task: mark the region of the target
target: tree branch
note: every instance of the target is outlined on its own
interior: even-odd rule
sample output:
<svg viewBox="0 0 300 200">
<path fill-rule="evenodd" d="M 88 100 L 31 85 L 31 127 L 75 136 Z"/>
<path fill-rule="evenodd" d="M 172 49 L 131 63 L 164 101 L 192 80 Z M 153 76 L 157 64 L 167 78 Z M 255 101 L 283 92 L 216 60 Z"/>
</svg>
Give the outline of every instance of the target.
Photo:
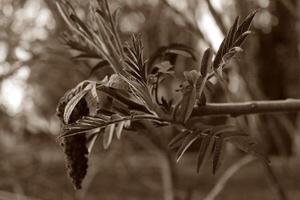
<svg viewBox="0 0 300 200">
<path fill-rule="evenodd" d="M 9 71 L 5 73 L 0 75 L 0 83 L 4 80 L 15 74 L 18 70 L 22 68 L 24 65 L 23 65 L 19 62 L 16 63 L 18 64 L 14 64 L 17 66 L 12 66 L 12 67 Z"/>
<path fill-rule="evenodd" d="M 192 21 L 188 19 L 187 16 L 180 11 L 169 3 L 168 0 L 162 0 L 162 3 L 166 6 L 172 11 L 180 17 L 184 22 L 189 31 L 194 34 L 198 37 L 203 39 L 207 44 L 207 45 L 211 47 L 210 41 L 209 43 L 206 37 L 205 37 L 203 33 L 200 29 L 200 28 L 195 26 L 195 24 L 191 22 Z"/>
<path fill-rule="evenodd" d="M 204 106 L 196 107 L 193 112 L 191 116 L 217 115 L 215 116 L 226 115 L 230 115 L 234 117 L 241 115 L 254 114 L 264 114 L 278 112 L 296 112 L 300 111 L 300 100 L 296 99 L 289 99 L 285 100 L 263 101 L 254 101 L 235 103 L 208 103 Z"/>
<path fill-rule="evenodd" d="M 281 183 L 276 176 L 274 171 L 273 170 L 270 165 L 265 165 L 264 163 L 264 168 L 266 172 L 266 174 L 270 182 L 272 188 L 273 186 L 274 191 L 277 195 L 279 200 L 288 200 L 288 198 L 286 192 L 283 188 L 282 184 Z"/>
<path fill-rule="evenodd" d="M 293 3 L 287 0 L 276 0 L 280 3 L 284 5 L 283 6 L 287 7 L 286 8 L 295 19 L 300 20 L 300 17 L 298 13 L 297 9 L 294 9 L 298 6 L 294 6 Z"/>
<path fill-rule="evenodd" d="M 227 31 L 227 29 L 222 19 L 222 18 L 218 12 L 214 9 L 213 5 L 212 5 L 210 0 L 206 0 L 207 5 L 209 10 L 217 24 L 219 28 L 224 35 L 226 35 Z"/>
</svg>

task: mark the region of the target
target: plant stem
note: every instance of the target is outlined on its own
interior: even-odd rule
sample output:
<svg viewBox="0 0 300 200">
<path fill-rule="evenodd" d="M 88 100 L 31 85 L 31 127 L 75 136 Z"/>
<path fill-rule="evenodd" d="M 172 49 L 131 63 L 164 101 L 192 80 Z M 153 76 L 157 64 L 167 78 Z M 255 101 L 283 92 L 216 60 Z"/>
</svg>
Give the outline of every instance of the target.
<svg viewBox="0 0 300 200">
<path fill-rule="evenodd" d="M 192 22 L 191 21 L 184 13 L 180 11 L 169 3 L 168 0 L 162 0 L 162 3 L 166 6 L 172 11 L 180 17 L 184 22 L 189 31 L 195 35 L 203 39 L 208 46 L 211 47 L 212 47 L 210 43 L 203 33 L 201 29 L 198 27 Z"/>
<path fill-rule="evenodd" d="M 275 174 L 273 170 L 270 165 L 264 165 L 264 169 L 266 170 L 266 174 L 272 187 L 274 188 L 274 192 L 275 190 L 277 197 L 278 195 L 278 200 L 286 200 L 288 199 L 287 195 L 278 179 Z"/>
<path fill-rule="evenodd" d="M 263 101 L 236 102 L 238 103 L 208 103 L 205 105 L 200 107 L 196 107 L 193 112 L 192 115 L 194 117 L 199 116 L 216 115 L 214 116 L 226 115 L 230 115 L 234 117 L 241 115 L 254 114 L 264 114 L 278 112 L 299 112 L 300 110 L 300 100 L 292 99 L 288 99 L 286 100 Z"/>
<path fill-rule="evenodd" d="M 161 170 L 163 186 L 164 194 L 164 200 L 176 200 L 176 174 L 175 163 L 171 154 L 167 151 L 162 151 L 161 154 Z"/>
<path fill-rule="evenodd" d="M 220 193 L 224 188 L 226 184 L 233 175 L 240 169 L 244 166 L 250 163 L 255 160 L 254 157 L 250 156 L 245 156 L 236 162 L 227 169 L 219 179 L 212 189 L 206 196 L 203 200 L 214 200 Z"/>
</svg>

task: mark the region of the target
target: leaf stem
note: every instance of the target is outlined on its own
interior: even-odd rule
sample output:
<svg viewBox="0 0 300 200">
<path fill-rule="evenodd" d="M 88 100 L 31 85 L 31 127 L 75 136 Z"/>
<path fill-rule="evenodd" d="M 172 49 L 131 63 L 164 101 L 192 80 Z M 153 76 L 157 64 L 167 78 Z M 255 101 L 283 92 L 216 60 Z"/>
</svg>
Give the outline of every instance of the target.
<svg viewBox="0 0 300 200">
<path fill-rule="evenodd" d="M 121 57 L 124 58 L 124 54 L 120 38 L 118 32 L 117 32 L 115 24 L 113 20 L 111 12 L 109 7 L 108 2 L 107 0 L 103 1 L 105 2 L 105 5 L 109 15 L 109 19 L 112 27 L 112 30 L 115 36 L 117 41 L 117 45 L 119 49 L 119 50 L 121 53 Z"/>
</svg>

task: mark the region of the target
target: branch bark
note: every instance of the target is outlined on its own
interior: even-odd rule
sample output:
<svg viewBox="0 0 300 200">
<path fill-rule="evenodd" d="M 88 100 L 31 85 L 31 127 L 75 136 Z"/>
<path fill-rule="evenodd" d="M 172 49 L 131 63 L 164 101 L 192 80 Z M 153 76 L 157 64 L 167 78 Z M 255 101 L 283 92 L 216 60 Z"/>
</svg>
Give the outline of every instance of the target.
<svg viewBox="0 0 300 200">
<path fill-rule="evenodd" d="M 296 99 L 289 99 L 285 100 L 263 101 L 254 101 L 235 103 L 207 103 L 206 105 L 198 107 L 195 108 L 192 114 L 193 117 L 200 116 L 205 116 L 209 115 L 212 116 L 229 115 L 235 117 L 240 115 L 257 114 L 265 114 L 279 112 L 299 112 L 300 110 L 300 100 Z"/>
</svg>

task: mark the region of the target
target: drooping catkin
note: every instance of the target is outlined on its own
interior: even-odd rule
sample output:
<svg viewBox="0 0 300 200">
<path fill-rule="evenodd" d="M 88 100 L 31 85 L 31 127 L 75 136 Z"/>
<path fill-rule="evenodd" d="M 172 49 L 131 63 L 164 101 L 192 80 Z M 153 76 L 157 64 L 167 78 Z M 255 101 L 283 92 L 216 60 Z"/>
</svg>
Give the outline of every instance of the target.
<svg viewBox="0 0 300 200">
<path fill-rule="evenodd" d="M 61 144 L 64 150 L 65 155 L 66 165 L 68 172 L 68 174 L 71 179 L 73 185 L 76 190 L 81 189 L 82 180 L 83 180 L 86 174 L 88 166 L 88 159 L 87 157 L 88 151 L 86 147 L 86 139 L 85 135 L 82 134 L 63 138 Z"/>
<path fill-rule="evenodd" d="M 78 135 L 63 137 L 61 140 L 61 145 L 63 148 L 65 155 L 65 159 L 66 165 L 68 172 L 68 174 L 75 189 L 81 189 L 81 185 L 84 178 L 86 174 L 88 166 L 88 150 L 86 146 L 86 138 L 85 134 L 78 134 Z M 81 90 L 85 87 L 77 87 L 72 90 L 68 91 L 61 100 L 57 108 L 57 115 L 62 120 L 63 126 L 65 125 L 63 121 L 64 110 L 66 105 L 69 101 L 72 98 Z M 72 113 L 70 118 L 69 123 L 72 123 L 84 116 L 89 114 L 89 110 L 86 102 L 83 98 L 74 109 Z"/>
</svg>

